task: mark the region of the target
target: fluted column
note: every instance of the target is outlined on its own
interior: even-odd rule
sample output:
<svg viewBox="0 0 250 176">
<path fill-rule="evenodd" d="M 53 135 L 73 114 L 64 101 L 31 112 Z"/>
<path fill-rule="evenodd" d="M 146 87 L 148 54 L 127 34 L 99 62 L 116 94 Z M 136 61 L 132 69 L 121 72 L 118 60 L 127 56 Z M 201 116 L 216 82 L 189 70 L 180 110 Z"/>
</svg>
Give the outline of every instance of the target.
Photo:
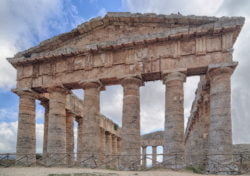
<svg viewBox="0 0 250 176">
<path fill-rule="evenodd" d="M 49 110 L 49 101 L 42 101 L 41 104 L 44 108 L 44 129 L 43 144 L 43 157 L 44 161 L 46 161 L 47 155 L 47 151 L 48 135 L 48 126 Z"/>
<path fill-rule="evenodd" d="M 143 156 L 142 161 L 142 165 L 145 169 L 147 166 L 147 153 L 146 152 L 147 146 L 142 146 L 142 158 Z"/>
<path fill-rule="evenodd" d="M 183 84 L 185 81 L 185 74 L 178 72 L 175 72 L 164 75 L 163 82 L 166 86 L 165 109 L 165 121 L 164 142 L 164 146 L 163 148 L 164 152 L 164 156 L 163 160 L 167 167 L 173 168 L 179 168 L 183 167 L 184 147 L 184 100 L 183 102 L 184 96 Z"/>
<path fill-rule="evenodd" d="M 66 164 L 66 111 L 66 96 L 68 92 L 64 88 L 58 87 L 54 87 L 49 89 L 50 96 L 49 107 L 49 115 L 48 136 L 48 144 L 47 148 L 48 156 L 47 164 L 59 165 Z"/>
<path fill-rule="evenodd" d="M 17 94 L 19 97 L 19 106 L 18 125 L 17 134 L 16 155 L 16 164 L 21 164 L 28 165 L 35 164 L 36 158 L 36 135 L 35 130 L 36 130 L 35 109 L 35 97 L 32 91 L 25 90 L 25 91 L 16 89 L 12 91 Z"/>
<path fill-rule="evenodd" d="M 72 165 L 74 160 L 74 119 L 75 115 L 71 113 L 67 112 L 66 115 L 66 148 L 67 158 L 67 162 L 68 166 Z"/>
<path fill-rule="evenodd" d="M 208 165 L 207 170 L 211 173 L 225 173 L 230 170 L 228 166 L 227 167 L 223 166 L 223 163 L 229 163 L 232 159 L 232 134 L 231 111 L 231 87 L 230 83 L 232 73 L 237 65 L 236 63 L 229 65 L 224 65 L 218 66 L 220 65 L 209 66 L 208 74 L 210 81 L 210 122 L 208 138 Z"/>
<path fill-rule="evenodd" d="M 122 156 L 121 165 L 124 170 L 129 170 L 140 167 L 140 133 L 140 93 L 139 89 L 142 84 L 142 83 L 141 79 L 133 77 L 129 77 L 131 78 L 126 78 L 122 80 L 122 84 L 124 92 L 123 103 L 122 127 L 121 132 L 122 143 L 121 146 L 121 154 L 125 156 L 123 158 Z"/>
<path fill-rule="evenodd" d="M 97 162 L 100 161 L 101 155 L 100 142 L 100 138 L 99 117 L 98 117 L 100 110 L 100 93 L 101 83 L 99 82 L 85 82 L 80 85 L 83 87 L 84 91 L 83 112 L 83 152 L 84 154 L 82 160 L 88 160 L 82 164 L 87 167 L 95 167 L 96 163 L 94 162 L 94 158 Z M 92 156 L 94 157 L 93 159 L 89 159 L 88 158 Z"/>
<path fill-rule="evenodd" d="M 155 167 L 157 163 L 157 146 L 152 146 L 152 167 Z"/>
</svg>

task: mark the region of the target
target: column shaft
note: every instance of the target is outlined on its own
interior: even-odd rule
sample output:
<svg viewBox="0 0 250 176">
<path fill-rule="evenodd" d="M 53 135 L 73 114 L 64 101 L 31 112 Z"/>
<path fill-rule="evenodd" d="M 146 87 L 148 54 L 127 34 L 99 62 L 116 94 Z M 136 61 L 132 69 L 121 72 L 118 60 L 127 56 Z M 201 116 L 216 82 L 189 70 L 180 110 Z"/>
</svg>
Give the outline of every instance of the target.
<svg viewBox="0 0 250 176">
<path fill-rule="evenodd" d="M 178 72 L 174 72 L 174 73 L 167 74 L 164 78 L 164 84 L 166 85 L 166 89 L 165 106 L 166 106 L 165 113 L 165 120 L 164 143 L 164 161 L 166 161 L 166 166 L 172 168 L 179 168 L 183 167 L 184 147 L 184 107 L 183 100 L 184 96 L 183 83 L 185 80 L 185 75 L 182 73 Z"/>
<path fill-rule="evenodd" d="M 209 67 L 208 73 L 210 80 L 210 122 L 208 140 L 208 172 L 213 173 L 224 173 L 230 170 L 228 166 L 226 167 L 220 164 L 226 163 L 230 163 L 232 159 L 232 134 L 231 111 L 231 87 L 230 83 L 231 75 L 233 72 L 235 65 L 232 65 L 232 69 L 231 67 Z"/>
<path fill-rule="evenodd" d="M 119 138 L 117 138 L 117 151 L 118 155 L 121 155 L 121 139 Z"/>
<path fill-rule="evenodd" d="M 36 160 L 36 135 L 35 130 L 36 130 L 35 109 L 35 99 L 33 95 L 29 93 L 24 92 L 19 94 L 20 99 L 19 106 L 19 111 L 18 124 L 17 135 L 16 156 L 16 163 L 19 164 L 23 164 L 28 165 L 33 164 Z"/>
<path fill-rule="evenodd" d="M 100 84 L 98 83 L 86 83 L 82 85 L 84 89 L 83 118 L 83 153 L 84 154 L 82 160 L 88 160 L 82 164 L 86 167 L 95 167 L 96 165 L 95 161 L 94 163 L 94 159 L 98 162 L 99 162 L 101 157 L 100 140 L 100 133 L 99 120 L 100 102 Z M 92 159 L 88 159 L 90 157 L 94 156 L 92 157 L 95 157 Z"/>
<path fill-rule="evenodd" d="M 67 158 L 67 162 L 68 166 L 72 165 L 74 160 L 74 114 L 68 113 L 66 115 L 66 148 Z"/>
<path fill-rule="evenodd" d="M 43 101 L 45 102 L 41 102 L 41 105 L 45 106 L 44 107 L 45 112 L 44 113 L 44 129 L 43 144 L 43 157 L 44 161 L 46 161 L 47 155 L 47 151 L 48 135 L 48 126 L 49 110 L 49 101 Z"/>
<path fill-rule="evenodd" d="M 48 160 L 47 164 L 57 165 L 66 164 L 66 113 L 66 109 L 65 111 L 66 105 L 66 92 L 64 89 L 60 88 L 54 88 L 50 90 L 50 94 L 49 109 L 50 107 L 49 114 L 48 137 L 48 145 L 47 149 L 48 155 Z"/>
<path fill-rule="evenodd" d="M 105 131 L 106 130 L 102 129 L 100 131 L 100 144 L 101 154 L 101 158 L 100 158 L 102 162 L 104 162 L 106 158 L 105 157 L 106 139 Z"/>
<path fill-rule="evenodd" d="M 114 134 L 112 137 L 112 154 L 115 155 L 117 154 L 117 138 Z"/>
<path fill-rule="evenodd" d="M 145 169 L 147 166 L 147 153 L 146 152 L 147 146 L 142 146 L 142 158 L 143 156 L 142 161 L 142 165 Z"/>
<path fill-rule="evenodd" d="M 122 85 L 124 90 L 123 105 L 122 127 L 121 134 L 122 141 L 121 148 L 121 154 L 125 157 L 122 157 L 121 164 L 123 169 L 128 170 L 134 169 L 139 167 L 140 165 L 140 145 L 141 147 L 140 140 L 140 96 L 139 89 L 142 84 L 141 80 L 137 78 L 126 78 L 122 80 Z"/>
<path fill-rule="evenodd" d="M 157 146 L 152 146 L 152 167 L 155 167 L 157 163 Z"/>
<path fill-rule="evenodd" d="M 80 162 L 81 162 L 83 149 L 83 137 L 84 139 L 83 132 L 83 121 L 82 117 L 78 117 L 77 120 L 78 125 L 77 134 L 77 161 Z"/>
<path fill-rule="evenodd" d="M 111 162 L 112 158 L 112 135 L 110 133 L 106 132 L 106 150 L 105 148 L 108 164 L 107 162 L 107 167 L 111 167 L 113 166 L 113 162 Z"/>
</svg>

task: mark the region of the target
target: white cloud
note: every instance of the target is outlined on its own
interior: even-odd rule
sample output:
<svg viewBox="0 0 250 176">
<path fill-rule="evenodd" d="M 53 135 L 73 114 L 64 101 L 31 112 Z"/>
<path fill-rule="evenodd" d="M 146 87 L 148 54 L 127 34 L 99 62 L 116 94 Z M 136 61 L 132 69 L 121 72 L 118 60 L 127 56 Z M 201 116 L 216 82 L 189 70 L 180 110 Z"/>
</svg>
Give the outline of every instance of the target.
<svg viewBox="0 0 250 176">
<path fill-rule="evenodd" d="M 12 122 L 8 123 L 6 122 L 0 123 L 0 153 L 5 153 L 10 152 L 8 153 L 14 152 L 16 151 L 16 147 L 17 129 L 18 124 L 16 120 L 16 122 Z M 43 124 L 36 124 L 36 143 L 37 149 L 36 147 L 36 152 L 40 153 L 42 152 L 43 134 Z"/>
<path fill-rule="evenodd" d="M 107 86 L 105 91 L 102 91 L 101 94 L 101 98 L 100 102 L 101 105 L 100 110 L 101 108 L 101 113 L 104 114 L 104 115 L 120 125 L 121 125 L 122 115 L 122 108 L 123 90 L 121 86 Z"/>
<path fill-rule="evenodd" d="M 0 108 L 0 121 L 15 121 L 17 117 L 17 113 L 19 113 L 11 109 L 8 109 Z"/>
<path fill-rule="evenodd" d="M 188 14 L 192 14 L 207 15 L 213 15 L 213 14 L 220 6 L 220 4 L 224 1 L 222 0 L 210 0 L 206 1 L 202 0 L 188 0 L 190 1 L 182 0 L 166 0 L 168 1 L 162 0 L 122 0 L 123 4 L 128 10 L 132 12 L 149 13 L 167 14 L 176 13 L 180 12 L 179 13 L 187 15 Z"/>
<path fill-rule="evenodd" d="M 83 21 L 83 18 L 79 17 L 76 7 L 72 5 L 68 5 L 67 0 L 23 0 L 16 1 L 14 0 L 0 0 L 0 27 L 1 25 L 0 35 L 0 88 L 8 89 L 14 87 L 15 83 L 16 75 L 15 69 L 6 61 L 5 57 L 12 57 L 17 51 L 26 49 L 39 42 L 50 37 L 56 33 L 60 33 L 64 32 L 70 28 L 74 27 L 78 24 Z"/>
<path fill-rule="evenodd" d="M 18 122 L 16 121 L 14 122 L 4 122 L 0 123 L 0 153 L 14 153 L 16 150 L 16 146 L 17 132 Z M 43 149 L 43 145 L 44 125 L 42 124 L 36 124 L 36 152 L 38 153 L 42 153 Z M 77 129 L 75 126 L 74 131 L 74 140 L 76 144 L 77 132 Z M 76 145 L 75 146 L 75 152 L 76 150 Z"/>
<path fill-rule="evenodd" d="M 17 149 L 15 149 L 16 143 L 16 136 L 17 126 L 17 122 L 6 123 L 4 122 L 2 123 L 0 123 L 0 152 L 13 152 Z"/>
<path fill-rule="evenodd" d="M 101 17 L 105 16 L 105 15 L 107 12 L 108 11 L 104 8 L 102 8 L 98 11 L 97 16 L 101 16 Z"/>
</svg>

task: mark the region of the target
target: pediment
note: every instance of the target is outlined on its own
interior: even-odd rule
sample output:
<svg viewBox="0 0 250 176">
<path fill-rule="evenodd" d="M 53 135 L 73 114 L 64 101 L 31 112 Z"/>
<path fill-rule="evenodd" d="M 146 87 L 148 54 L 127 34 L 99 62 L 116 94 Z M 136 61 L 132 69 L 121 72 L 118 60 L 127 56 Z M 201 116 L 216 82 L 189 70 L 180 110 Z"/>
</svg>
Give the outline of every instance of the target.
<svg viewBox="0 0 250 176">
<path fill-rule="evenodd" d="M 200 36 L 206 34 L 218 35 L 222 32 L 229 31 L 233 31 L 233 39 L 235 41 L 244 23 L 244 18 L 240 17 L 226 17 L 218 18 L 214 17 L 192 16 L 183 16 L 179 14 L 164 15 L 148 14 L 115 13 L 114 13 L 108 13 L 104 18 L 95 18 L 78 26 L 78 27 L 67 33 L 62 34 L 47 40 L 34 47 L 22 52 L 17 53 L 14 58 L 8 60 L 13 64 L 16 62 L 23 62 L 34 59 L 38 60 L 46 58 L 46 59 L 63 56 L 76 55 L 91 51 L 91 52 L 100 50 L 111 49 L 116 49 L 133 46 L 137 44 L 149 44 L 156 41 L 175 40 L 181 38 Z"/>
</svg>

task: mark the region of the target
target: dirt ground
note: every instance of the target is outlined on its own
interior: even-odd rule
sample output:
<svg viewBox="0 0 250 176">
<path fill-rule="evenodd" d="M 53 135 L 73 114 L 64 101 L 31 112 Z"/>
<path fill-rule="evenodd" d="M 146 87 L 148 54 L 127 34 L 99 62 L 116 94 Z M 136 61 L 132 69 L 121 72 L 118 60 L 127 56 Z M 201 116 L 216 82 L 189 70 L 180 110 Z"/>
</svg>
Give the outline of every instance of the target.
<svg viewBox="0 0 250 176">
<path fill-rule="evenodd" d="M 67 174 L 66 176 L 69 174 L 73 175 L 72 176 L 76 175 L 80 175 L 83 173 L 94 173 L 97 175 L 103 175 L 101 174 L 107 175 L 105 174 L 116 176 L 198 176 L 202 174 L 197 174 L 187 171 L 177 171 L 179 172 L 168 170 L 164 170 L 144 171 L 117 171 L 107 170 L 93 169 L 73 168 L 50 168 L 34 167 L 26 168 L 28 167 L 23 168 L 17 167 L 13 167 L 11 168 L 0 168 L 0 176 L 47 176 L 50 174 L 51 176 L 54 174 Z"/>
</svg>

